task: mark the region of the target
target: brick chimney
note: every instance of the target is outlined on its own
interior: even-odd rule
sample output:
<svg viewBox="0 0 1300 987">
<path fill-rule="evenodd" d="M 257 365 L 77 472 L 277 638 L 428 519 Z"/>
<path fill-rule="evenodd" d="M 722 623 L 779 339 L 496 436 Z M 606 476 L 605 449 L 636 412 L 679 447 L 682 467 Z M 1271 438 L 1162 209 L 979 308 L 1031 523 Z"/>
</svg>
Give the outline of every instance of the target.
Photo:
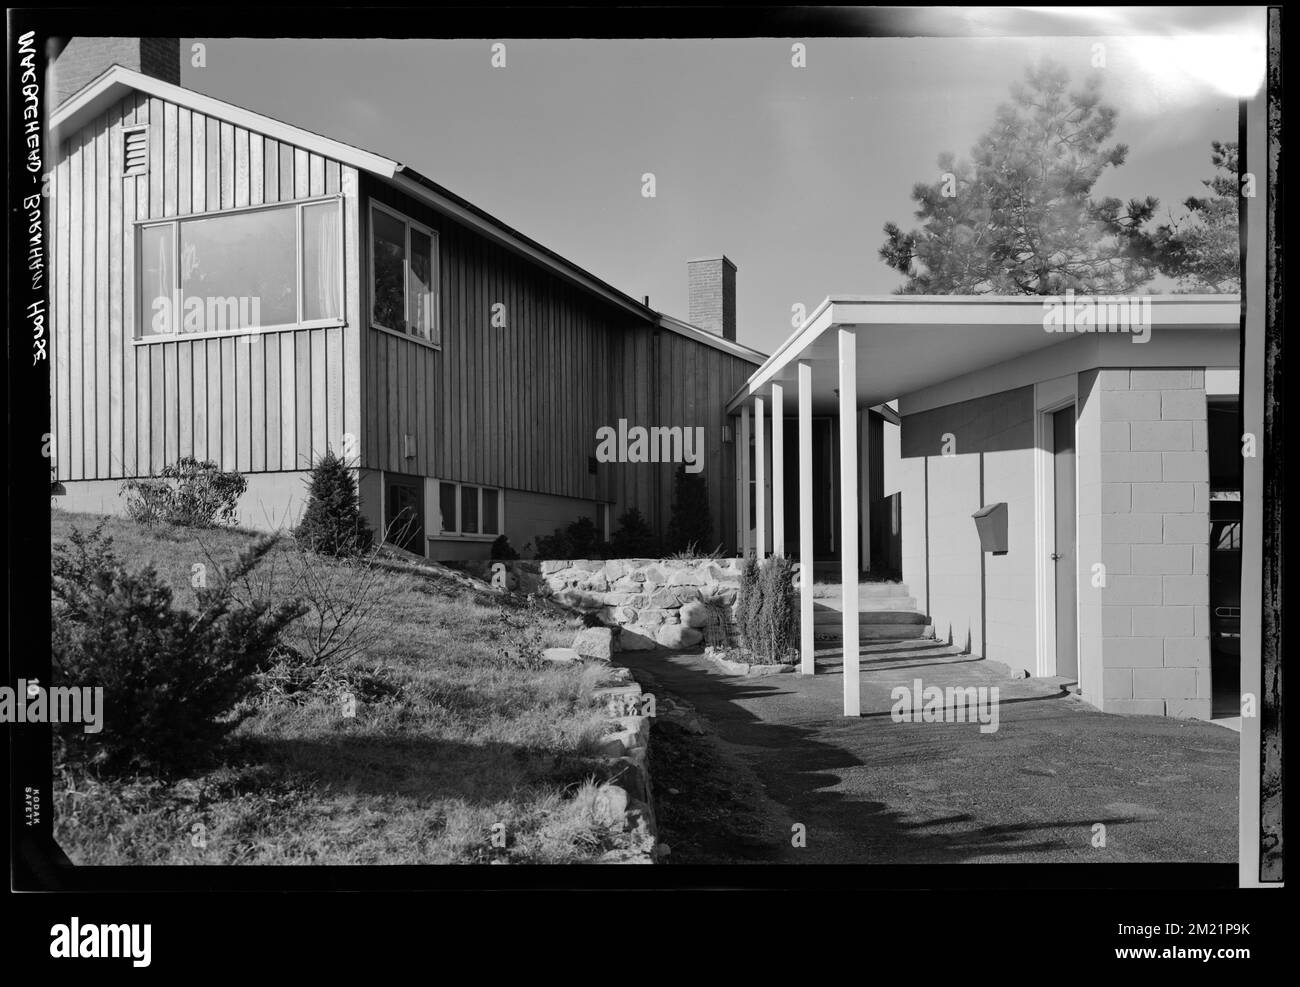
<svg viewBox="0 0 1300 987">
<path fill-rule="evenodd" d="M 688 261 L 689 313 L 688 321 L 698 327 L 732 341 L 736 340 L 736 265 L 725 256 Z"/>
<path fill-rule="evenodd" d="M 55 105 L 60 105 L 115 64 L 175 84 L 180 84 L 180 38 L 82 37 L 71 37 L 50 65 L 50 87 L 55 96 Z"/>
</svg>

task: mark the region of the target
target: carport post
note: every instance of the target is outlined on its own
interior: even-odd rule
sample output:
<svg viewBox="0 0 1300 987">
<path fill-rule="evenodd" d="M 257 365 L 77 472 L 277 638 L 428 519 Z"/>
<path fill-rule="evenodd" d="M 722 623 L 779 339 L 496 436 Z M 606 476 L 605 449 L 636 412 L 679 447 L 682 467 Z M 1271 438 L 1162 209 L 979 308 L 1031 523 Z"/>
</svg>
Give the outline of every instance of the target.
<svg viewBox="0 0 1300 987">
<path fill-rule="evenodd" d="M 798 365 L 798 438 L 799 460 L 799 551 L 801 567 L 800 586 L 801 673 L 807 675 L 815 674 L 813 588 L 814 571 L 813 532 L 812 378 L 811 363 L 802 359 Z"/>
<path fill-rule="evenodd" d="M 784 499 L 784 449 L 783 412 L 784 392 L 783 385 L 775 382 L 772 386 L 772 433 L 771 437 L 772 457 L 772 547 L 774 555 L 785 556 Z"/>
<path fill-rule="evenodd" d="M 842 623 L 843 675 L 843 711 L 845 716 L 860 716 L 858 546 L 858 472 L 856 346 L 855 329 L 841 326 L 838 331 L 838 347 L 840 462 Z"/>
<path fill-rule="evenodd" d="M 761 396 L 755 396 L 755 430 L 756 508 L 756 555 L 760 562 L 765 558 L 767 545 L 766 530 L 766 443 L 765 439 L 766 425 L 766 412 L 764 400 Z"/>
<path fill-rule="evenodd" d="M 741 407 L 740 424 L 740 463 L 741 509 L 740 513 L 742 558 L 749 558 L 752 546 L 751 508 L 750 493 L 751 469 L 750 426 L 750 409 L 747 404 Z"/>
</svg>

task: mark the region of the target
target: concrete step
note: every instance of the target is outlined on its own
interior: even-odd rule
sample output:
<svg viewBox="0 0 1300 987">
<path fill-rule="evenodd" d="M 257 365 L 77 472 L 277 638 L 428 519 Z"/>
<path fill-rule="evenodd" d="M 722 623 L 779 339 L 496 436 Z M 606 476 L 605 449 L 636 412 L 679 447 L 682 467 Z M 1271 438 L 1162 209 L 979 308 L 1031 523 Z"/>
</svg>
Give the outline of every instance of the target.
<svg viewBox="0 0 1300 987">
<path fill-rule="evenodd" d="M 859 612 L 898 611 L 915 611 L 917 607 L 917 600 L 910 596 L 899 596 L 895 597 L 883 597 L 859 598 Z M 820 606 L 838 612 L 842 610 L 842 599 L 837 598 L 819 598 L 814 600 L 815 607 Z"/>
<path fill-rule="evenodd" d="M 906 641 L 933 640 L 934 633 L 933 624 L 915 625 L 871 625 L 859 625 L 858 632 L 860 643 L 868 643 L 890 641 Z M 819 625 L 814 627 L 814 640 L 818 642 L 837 643 L 843 640 L 842 625 Z"/>
<path fill-rule="evenodd" d="M 891 610 L 860 611 L 858 617 L 859 625 L 876 624 L 926 624 L 928 619 L 926 615 L 913 610 Z M 816 626 L 842 623 L 843 613 L 835 609 L 827 608 L 825 609 L 814 609 L 814 622 Z"/>
<path fill-rule="evenodd" d="M 858 594 L 860 599 L 888 597 L 906 597 L 910 595 L 907 584 L 899 583 L 863 583 L 858 585 Z"/>
</svg>

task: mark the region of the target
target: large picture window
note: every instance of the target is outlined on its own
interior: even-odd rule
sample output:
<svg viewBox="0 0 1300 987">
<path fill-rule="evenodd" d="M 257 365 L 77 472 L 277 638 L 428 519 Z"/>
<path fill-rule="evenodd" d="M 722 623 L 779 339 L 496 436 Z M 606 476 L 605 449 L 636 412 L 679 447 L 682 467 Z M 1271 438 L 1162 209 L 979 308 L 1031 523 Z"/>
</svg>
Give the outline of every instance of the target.
<svg viewBox="0 0 1300 987">
<path fill-rule="evenodd" d="M 138 231 L 139 337 L 220 333 L 248 330 L 338 324 L 343 322 L 343 253 L 341 199 L 283 204 L 141 224 Z"/>
<path fill-rule="evenodd" d="M 440 480 L 438 493 L 440 516 L 439 532 L 445 536 L 481 536 L 494 537 L 502 533 L 502 491 L 498 488 L 486 487 Z"/>
<path fill-rule="evenodd" d="M 371 261 L 371 323 L 376 327 L 413 336 L 440 346 L 438 263 L 438 242 L 436 233 L 396 212 L 374 203 L 371 209 L 370 257 Z"/>
</svg>

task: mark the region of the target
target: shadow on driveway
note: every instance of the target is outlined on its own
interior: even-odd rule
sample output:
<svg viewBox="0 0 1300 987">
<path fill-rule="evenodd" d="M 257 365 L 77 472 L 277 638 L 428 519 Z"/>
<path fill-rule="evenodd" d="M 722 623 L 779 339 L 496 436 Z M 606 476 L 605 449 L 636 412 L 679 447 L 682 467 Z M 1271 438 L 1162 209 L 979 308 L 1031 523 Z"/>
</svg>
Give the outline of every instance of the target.
<svg viewBox="0 0 1300 987">
<path fill-rule="evenodd" d="M 662 838 L 673 847 L 672 862 L 888 863 L 1029 862 L 1039 863 L 1232 862 L 1236 857 L 1237 734 L 1204 722 L 1160 717 L 1126 717 L 1104 714 L 1071 696 L 1054 680 L 1008 678 L 1002 667 L 933 644 L 864 648 L 861 661 L 862 717 L 842 717 L 840 653 L 828 650 L 818 653 L 818 675 L 731 676 L 701 654 L 657 652 L 620 654 L 648 691 L 681 699 L 694 706 L 708 730 L 697 737 L 666 721 L 656 722 L 651 748 Z M 925 685 L 998 687 L 998 730 L 981 734 L 979 723 L 895 723 L 890 690 L 919 680 Z M 796 825 L 806 833 L 806 847 L 792 846 Z"/>
</svg>

